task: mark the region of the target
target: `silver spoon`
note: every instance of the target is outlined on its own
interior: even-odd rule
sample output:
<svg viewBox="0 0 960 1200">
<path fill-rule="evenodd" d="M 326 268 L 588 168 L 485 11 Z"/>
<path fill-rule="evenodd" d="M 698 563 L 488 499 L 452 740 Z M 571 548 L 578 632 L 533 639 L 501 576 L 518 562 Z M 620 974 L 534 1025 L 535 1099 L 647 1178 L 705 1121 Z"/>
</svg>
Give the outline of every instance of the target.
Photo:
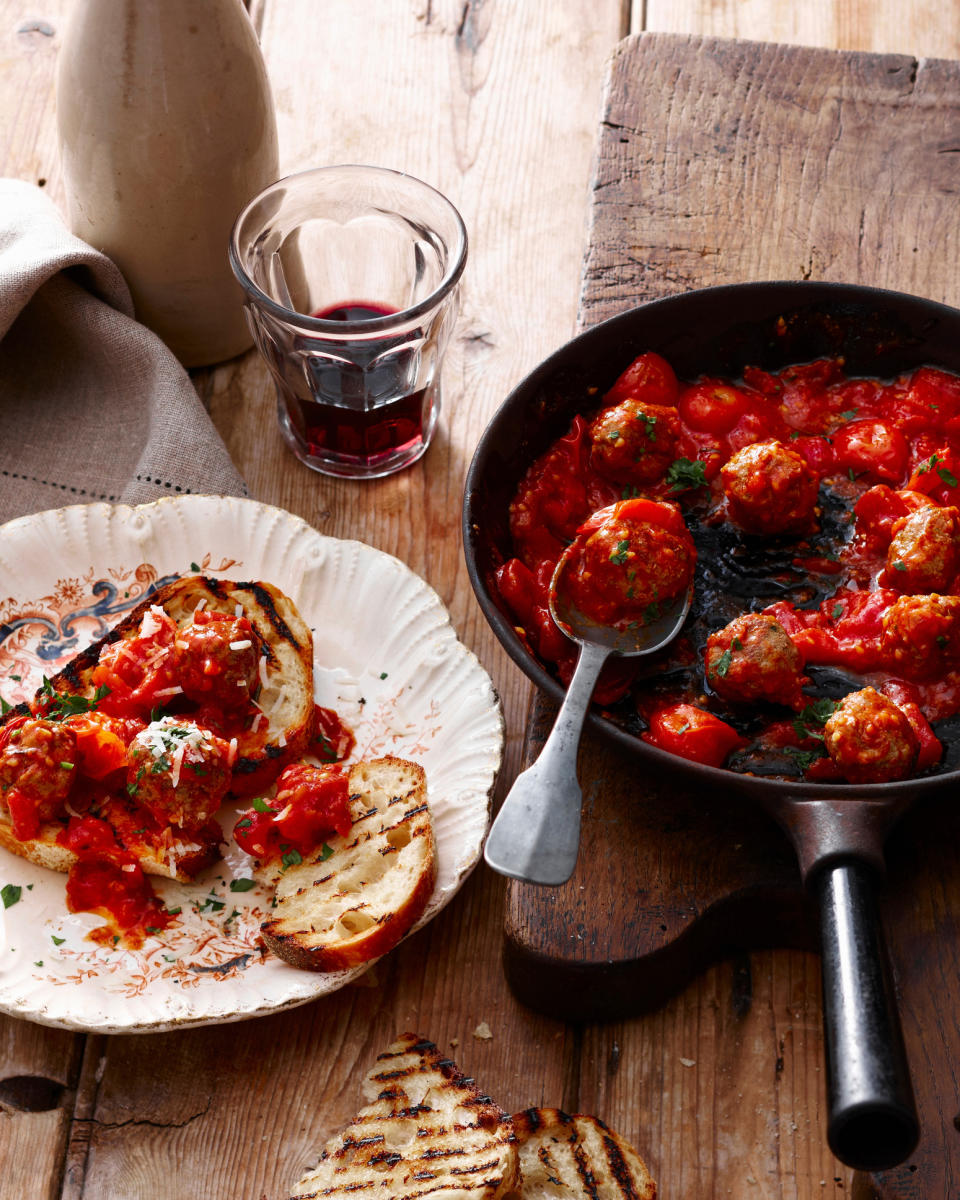
<svg viewBox="0 0 960 1200">
<path fill-rule="evenodd" d="M 557 886 L 567 881 L 573 873 L 579 849 L 582 794 L 576 772 L 578 748 L 585 716 L 601 669 L 610 655 L 643 656 L 661 649 L 675 637 L 687 617 L 693 594 L 693 584 L 670 604 L 656 620 L 624 629 L 597 624 L 574 607 L 563 590 L 563 575 L 577 549 L 575 542 L 560 558 L 551 581 L 549 605 L 552 618 L 565 635 L 581 645 L 576 667 L 552 730 L 536 762 L 517 777 L 491 827 L 484 850 L 485 862 L 497 872 L 526 882 Z"/>
</svg>

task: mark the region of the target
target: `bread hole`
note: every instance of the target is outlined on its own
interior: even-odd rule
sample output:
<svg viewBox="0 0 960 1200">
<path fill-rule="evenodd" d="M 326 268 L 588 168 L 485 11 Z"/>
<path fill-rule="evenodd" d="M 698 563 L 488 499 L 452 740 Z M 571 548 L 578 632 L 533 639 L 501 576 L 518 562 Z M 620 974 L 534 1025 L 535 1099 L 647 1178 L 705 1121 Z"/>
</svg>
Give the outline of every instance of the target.
<svg viewBox="0 0 960 1200">
<path fill-rule="evenodd" d="M 398 850 L 403 848 L 409 844 L 411 840 L 411 834 L 408 825 L 406 823 L 393 827 L 386 834 L 386 839 L 389 845 L 394 849 Z"/>
<path fill-rule="evenodd" d="M 343 914 L 340 919 L 339 924 L 341 928 L 350 934 L 357 934 L 365 931 L 375 924 L 374 918 L 363 912 L 352 911 Z"/>
</svg>

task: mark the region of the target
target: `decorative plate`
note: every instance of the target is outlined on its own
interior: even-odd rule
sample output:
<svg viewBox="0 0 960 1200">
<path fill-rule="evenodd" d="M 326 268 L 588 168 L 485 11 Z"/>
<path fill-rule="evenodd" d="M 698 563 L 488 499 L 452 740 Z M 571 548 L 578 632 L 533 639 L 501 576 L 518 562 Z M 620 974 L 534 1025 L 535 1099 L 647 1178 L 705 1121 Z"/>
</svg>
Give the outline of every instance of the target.
<svg viewBox="0 0 960 1200">
<path fill-rule="evenodd" d="M 274 583 L 294 600 L 314 635 L 317 703 L 334 708 L 355 733 L 357 745 L 350 761 L 389 753 L 419 762 L 426 771 L 439 857 L 438 882 L 420 927 L 449 903 L 478 860 L 489 817 L 489 796 L 502 755 L 503 719 L 491 682 L 475 657 L 459 641 L 436 592 L 400 561 L 357 541 L 333 540 L 286 512 L 247 500 L 188 496 L 138 506 L 88 505 L 43 512 L 0 526 L 0 696 L 10 704 L 28 699 L 42 681 L 134 607 L 153 587 L 193 571 L 234 580 L 261 579 Z M 268 954 L 259 939 L 259 924 L 269 906 L 269 892 L 249 882 L 249 859 L 233 844 L 223 860 L 189 885 L 158 878 L 154 886 L 169 908 L 181 907 L 179 919 L 136 951 L 99 946 L 85 937 L 102 919 L 65 908 L 65 877 L 0 850 L 0 1011 L 50 1025 L 95 1032 L 159 1031 L 258 1016 L 303 1003 L 345 986 L 366 968 L 323 975 L 297 970 Z"/>
</svg>

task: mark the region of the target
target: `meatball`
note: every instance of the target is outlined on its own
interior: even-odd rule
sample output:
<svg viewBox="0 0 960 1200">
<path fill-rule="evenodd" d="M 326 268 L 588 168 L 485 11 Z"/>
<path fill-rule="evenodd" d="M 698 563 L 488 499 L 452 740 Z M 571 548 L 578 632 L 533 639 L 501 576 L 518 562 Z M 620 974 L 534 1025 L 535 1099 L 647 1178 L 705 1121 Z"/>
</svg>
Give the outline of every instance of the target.
<svg viewBox="0 0 960 1200">
<path fill-rule="evenodd" d="M 257 679 L 260 649 L 249 619 L 216 612 L 195 613 L 194 620 L 179 631 L 176 642 L 178 673 L 178 681 L 188 699 L 201 703 L 211 702 L 223 708 L 233 709 L 246 704 Z"/>
<path fill-rule="evenodd" d="M 33 803 L 38 820 L 50 820 L 60 815 L 76 775 L 77 745 L 75 734 L 62 724 L 48 720 L 28 718 L 24 723 L 0 732 L 0 798 L 13 787 Z"/>
<path fill-rule="evenodd" d="M 933 678 L 952 668 L 960 667 L 960 597 L 932 595 L 900 596 L 883 615 L 881 626 L 880 650 L 890 669 L 906 678 L 917 680 Z"/>
<path fill-rule="evenodd" d="M 919 749 L 918 739 L 908 719 L 894 702 L 870 687 L 848 694 L 824 724 L 824 742 L 829 756 L 845 779 L 852 783 L 875 783 L 901 780 L 909 777 L 915 766 Z"/>
<path fill-rule="evenodd" d="M 731 519 L 746 531 L 760 534 L 799 533 L 809 530 L 814 525 L 814 513 L 818 492 L 818 479 L 802 456 L 774 438 L 744 447 L 733 455 L 721 469 L 721 477 Z"/>
<path fill-rule="evenodd" d="M 960 567 L 960 511 L 954 507 L 925 506 L 901 519 L 893 525 L 893 537 L 888 550 L 883 583 L 906 594 L 941 592 L 950 587 Z"/>
<path fill-rule="evenodd" d="M 588 433 L 591 444 L 590 465 L 607 479 L 623 484 L 640 484 L 651 483 L 661 478 L 674 459 L 680 430 L 679 418 L 676 409 L 628 398 L 616 406 L 603 410 L 589 426 Z"/>
<path fill-rule="evenodd" d="M 660 617 L 662 607 L 687 590 L 693 578 L 697 550 L 676 505 L 635 498 L 599 511 L 583 527 L 571 551 L 571 560 L 562 585 L 571 602 L 586 616 L 602 625 L 616 625 L 634 621 L 650 622 Z"/>
<path fill-rule="evenodd" d="M 184 719 L 166 717 L 149 725 L 135 736 L 127 750 L 127 792 L 163 823 L 189 827 L 201 825 L 215 813 L 231 782 L 230 749 L 227 743 L 208 730 Z"/>
<path fill-rule="evenodd" d="M 805 704 L 800 690 L 804 681 L 802 656 L 781 624 L 771 617 L 757 613 L 745 613 L 708 638 L 705 654 L 706 673 L 709 684 L 721 696 L 734 702 L 774 701 L 798 710 Z"/>
</svg>

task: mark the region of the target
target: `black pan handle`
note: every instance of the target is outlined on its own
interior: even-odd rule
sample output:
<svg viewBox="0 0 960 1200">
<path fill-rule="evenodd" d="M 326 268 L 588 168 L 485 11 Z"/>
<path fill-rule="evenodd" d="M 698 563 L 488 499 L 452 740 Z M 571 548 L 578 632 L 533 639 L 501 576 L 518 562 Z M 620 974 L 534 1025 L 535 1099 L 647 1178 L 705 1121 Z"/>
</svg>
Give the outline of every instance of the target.
<svg viewBox="0 0 960 1200">
<path fill-rule="evenodd" d="M 827 862 L 812 874 L 809 884 L 819 903 L 821 922 L 822 977 L 828 1097 L 828 1142 L 835 1156 L 850 1167 L 867 1171 L 888 1169 L 906 1160 L 919 1139 L 919 1126 L 897 1008 L 891 985 L 874 893 L 872 869 L 860 861 Z"/>
</svg>

